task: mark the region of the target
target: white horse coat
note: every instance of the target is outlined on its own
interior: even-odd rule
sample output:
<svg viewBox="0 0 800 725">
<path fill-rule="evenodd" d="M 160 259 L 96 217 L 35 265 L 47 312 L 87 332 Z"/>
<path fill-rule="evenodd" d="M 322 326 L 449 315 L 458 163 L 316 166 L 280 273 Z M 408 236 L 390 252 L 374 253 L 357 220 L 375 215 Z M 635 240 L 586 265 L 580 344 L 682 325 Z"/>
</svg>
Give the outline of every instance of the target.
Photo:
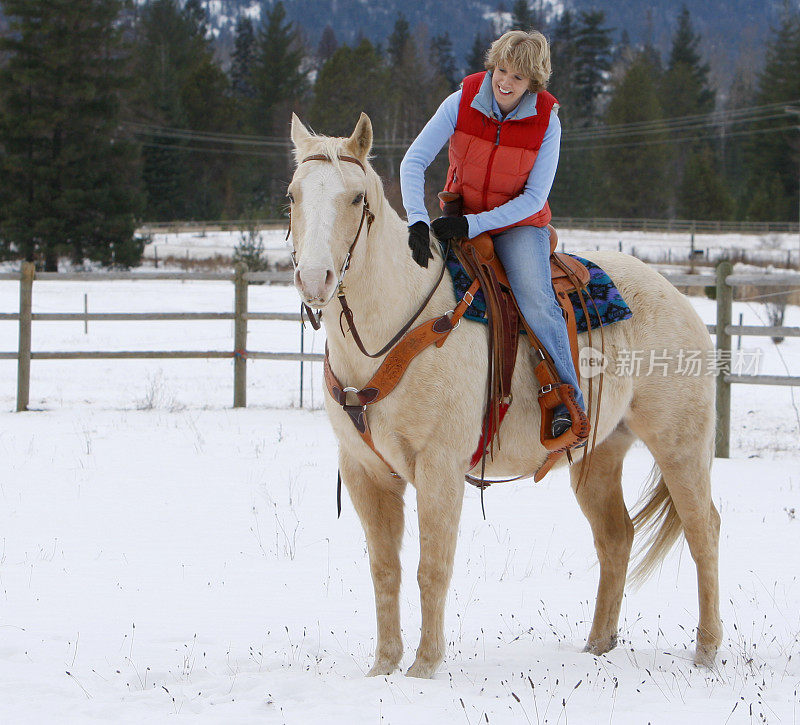
<svg viewBox="0 0 800 725">
<path fill-rule="evenodd" d="M 613 648 L 635 527 L 651 531 L 651 544 L 636 573 L 645 576 L 684 532 L 698 569 L 699 609 L 696 662 L 712 665 L 721 637 L 718 584 L 718 515 L 710 496 L 710 472 L 715 425 L 713 376 L 687 375 L 679 369 L 681 358 L 693 350 L 703 357 L 713 350 L 707 330 L 685 297 L 655 271 L 633 257 L 613 252 L 593 252 L 583 255 L 607 271 L 634 313 L 632 318 L 605 328 L 606 367 L 597 436 L 587 479 L 575 493 L 592 529 L 600 563 L 600 581 L 587 650 L 599 654 Z M 400 565 L 398 556 L 403 530 L 403 495 L 407 481 L 416 487 L 421 549 L 418 573 L 422 610 L 422 635 L 409 676 L 433 677 L 445 650 L 443 611 L 451 574 L 468 462 L 478 442 L 485 402 L 486 328 L 465 321 L 440 348 L 432 346 L 415 358 L 394 392 L 368 409 L 369 423 L 376 447 L 402 478 L 398 481 L 364 442 L 341 407 L 327 395 L 325 404 L 338 441 L 341 476 L 365 530 L 375 591 L 378 637 L 372 675 L 389 673 L 398 668 L 402 653 L 399 610 Z M 289 188 L 296 267 L 295 284 L 304 302 L 323 311 L 332 370 L 345 387 L 363 388 L 381 362 L 364 356 L 340 326 L 338 305 L 328 307 L 342 281 L 362 339 L 370 352 L 380 349 L 411 316 L 434 283 L 442 260 L 438 253 L 426 269 L 411 260 L 406 223 L 389 207 L 380 180 L 368 162 L 373 127 L 363 113 L 350 139 L 314 136 L 293 116 L 292 133 L 298 167 Z M 486 467 L 489 478 L 535 472 L 548 454 L 539 441 L 538 387 L 528 351 L 522 343 L 513 380 L 513 401 L 500 432 L 501 447 Z M 631 520 L 622 498 L 621 473 L 623 456 L 637 436 L 650 448 L 659 469 L 644 506 Z M 456 303 L 450 283 L 441 283 L 420 319 L 427 320 L 451 310 Z M 360 223 L 364 193 L 376 218 L 370 229 L 364 224 L 343 281 L 341 277 L 345 258 Z M 596 400 L 598 377 L 582 381 L 584 396 Z M 338 161 L 340 154 L 355 157 L 365 166 Z M 323 153 L 330 161 L 302 160 Z M 580 463 L 571 468 L 574 489 Z M 633 369 L 636 358 L 642 362 L 638 376 Z M 646 375 L 651 359 L 660 364 Z"/>
</svg>

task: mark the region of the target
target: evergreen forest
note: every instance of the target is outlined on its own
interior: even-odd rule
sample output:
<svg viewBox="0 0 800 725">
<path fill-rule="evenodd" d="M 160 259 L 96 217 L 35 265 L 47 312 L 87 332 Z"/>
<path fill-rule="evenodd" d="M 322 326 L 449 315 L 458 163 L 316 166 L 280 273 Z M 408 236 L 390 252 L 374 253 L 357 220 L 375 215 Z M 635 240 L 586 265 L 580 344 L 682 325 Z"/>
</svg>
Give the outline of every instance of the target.
<svg viewBox="0 0 800 725">
<path fill-rule="evenodd" d="M 292 111 L 316 132 L 348 136 L 362 110 L 371 116 L 375 135 L 374 160 L 393 206 L 400 211 L 399 166 L 407 146 L 465 74 L 481 70 L 491 34 L 459 39 L 443 29 L 412 25 L 400 14 L 385 41 L 375 44 L 361 34 L 350 44 L 340 43 L 330 25 L 312 48 L 278 1 L 258 21 L 240 16 L 232 48 L 216 47 L 201 0 L 47 0 L 0 0 L 6 24 L 0 30 L 0 257 L 34 260 L 47 269 L 56 269 L 59 257 L 123 267 L 138 264 L 144 246 L 134 231 L 144 222 L 183 220 L 252 220 L 284 217 L 286 187 L 294 167 L 288 135 Z M 559 100 L 563 132 L 560 164 L 550 201 L 555 217 L 797 221 L 800 171 L 800 14 L 788 8 L 756 54 L 741 59 L 727 88 L 715 85 L 688 9 L 680 10 L 669 54 L 615 37 L 601 10 L 566 11 L 548 24 L 524 0 L 514 1 L 508 28 L 540 28 L 551 41 L 553 73 L 549 89 Z M 446 147 L 427 172 L 430 211 L 447 167 Z M 465 68 L 458 65 L 453 43 L 469 45 Z"/>
</svg>

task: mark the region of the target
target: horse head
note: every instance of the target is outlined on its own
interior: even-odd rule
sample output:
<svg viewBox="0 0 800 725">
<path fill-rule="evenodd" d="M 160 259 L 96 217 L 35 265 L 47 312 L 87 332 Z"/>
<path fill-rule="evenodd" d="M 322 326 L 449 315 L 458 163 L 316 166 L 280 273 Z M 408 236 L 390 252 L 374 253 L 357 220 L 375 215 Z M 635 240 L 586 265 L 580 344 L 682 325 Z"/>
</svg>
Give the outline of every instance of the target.
<svg viewBox="0 0 800 725">
<path fill-rule="evenodd" d="M 305 303 L 316 308 L 324 308 L 332 298 L 348 267 L 357 241 L 367 234 L 372 215 L 367 204 L 367 192 L 377 177 L 367 163 L 373 136 L 370 118 L 362 113 L 351 136 L 347 138 L 319 136 L 308 131 L 296 115 L 292 116 L 291 135 L 297 167 L 287 192 L 291 207 L 291 225 L 293 242 L 294 284 Z"/>
</svg>

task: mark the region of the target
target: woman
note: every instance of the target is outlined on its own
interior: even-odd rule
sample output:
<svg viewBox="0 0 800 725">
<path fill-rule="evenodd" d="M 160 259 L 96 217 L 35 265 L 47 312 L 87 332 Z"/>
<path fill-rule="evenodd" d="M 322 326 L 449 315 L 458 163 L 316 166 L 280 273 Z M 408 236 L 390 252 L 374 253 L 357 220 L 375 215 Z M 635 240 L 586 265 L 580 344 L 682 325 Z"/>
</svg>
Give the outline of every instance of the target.
<svg viewBox="0 0 800 725">
<path fill-rule="evenodd" d="M 424 172 L 448 140 L 450 166 L 445 189 L 462 195 L 465 216 L 436 218 L 430 225 L 439 241 L 475 236 L 486 231 L 492 236 L 496 252 L 504 266 L 522 314 L 553 358 L 560 379 L 575 389 L 579 407 L 585 409 L 572 360 L 566 325 L 552 289 L 549 260 L 550 249 L 547 225 L 552 217 L 547 200 L 557 168 L 561 132 L 556 99 L 545 90 L 551 71 L 549 43 L 540 32 L 509 31 L 491 44 L 486 57 L 486 71 L 465 77 L 460 90 L 447 97 L 408 150 L 401 165 L 401 190 L 409 226 L 409 243 L 414 261 L 425 267 L 431 258 L 428 214 L 424 202 Z M 554 438 L 566 431 L 572 422 L 565 405 L 555 408 L 552 429 Z"/>
</svg>

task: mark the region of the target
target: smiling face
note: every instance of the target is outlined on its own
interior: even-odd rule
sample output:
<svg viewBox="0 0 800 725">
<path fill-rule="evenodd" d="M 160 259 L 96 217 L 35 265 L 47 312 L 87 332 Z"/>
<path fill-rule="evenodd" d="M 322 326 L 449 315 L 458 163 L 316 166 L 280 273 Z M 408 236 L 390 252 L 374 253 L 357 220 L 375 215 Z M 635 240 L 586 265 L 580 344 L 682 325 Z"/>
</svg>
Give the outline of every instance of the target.
<svg viewBox="0 0 800 725">
<path fill-rule="evenodd" d="M 531 82 L 514 69 L 508 66 L 497 65 L 492 74 L 492 88 L 494 96 L 503 114 L 507 114 L 515 108 Z"/>
</svg>

